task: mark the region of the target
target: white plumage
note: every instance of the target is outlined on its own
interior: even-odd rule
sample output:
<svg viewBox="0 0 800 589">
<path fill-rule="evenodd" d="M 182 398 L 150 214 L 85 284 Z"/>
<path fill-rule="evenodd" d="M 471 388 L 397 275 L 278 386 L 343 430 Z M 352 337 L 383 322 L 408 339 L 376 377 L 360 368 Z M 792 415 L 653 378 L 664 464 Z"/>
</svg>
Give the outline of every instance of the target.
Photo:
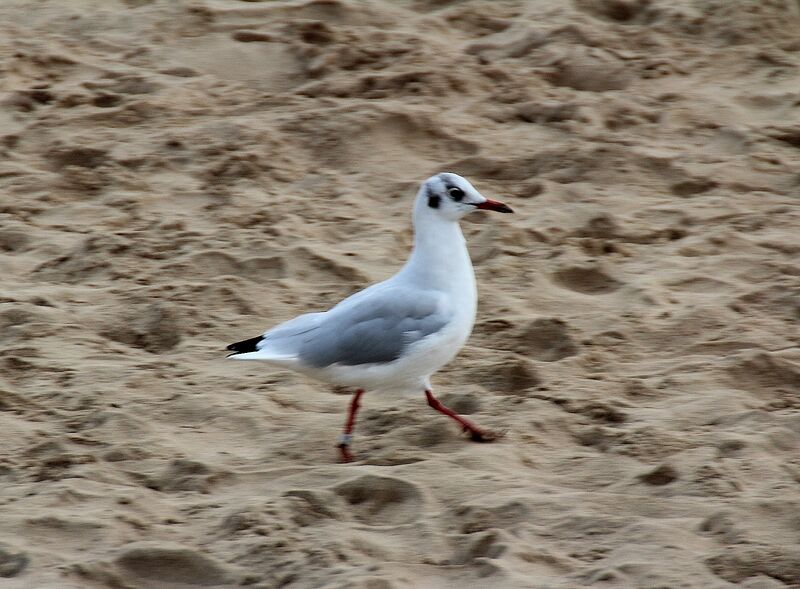
<svg viewBox="0 0 800 589">
<path fill-rule="evenodd" d="M 297 371 L 330 383 L 358 388 L 348 423 L 354 422 L 362 389 L 425 391 L 431 405 L 448 415 L 453 414 L 433 399 L 430 389 L 430 376 L 456 356 L 471 333 L 475 318 L 477 295 L 474 272 L 458 221 L 462 216 L 478 209 L 512 212 L 506 205 L 485 198 L 465 179 L 453 173 L 441 173 L 426 180 L 419 189 L 413 208 L 414 247 L 410 258 L 397 274 L 350 296 L 326 312 L 305 314 L 272 328 L 260 336 L 232 344 L 228 348 L 233 359 L 260 360 Z M 477 439 L 486 439 L 488 435 L 460 417 L 451 415 Z M 350 460 L 347 446 L 351 432 L 346 429 L 346 443 L 340 444 L 343 460 Z"/>
</svg>

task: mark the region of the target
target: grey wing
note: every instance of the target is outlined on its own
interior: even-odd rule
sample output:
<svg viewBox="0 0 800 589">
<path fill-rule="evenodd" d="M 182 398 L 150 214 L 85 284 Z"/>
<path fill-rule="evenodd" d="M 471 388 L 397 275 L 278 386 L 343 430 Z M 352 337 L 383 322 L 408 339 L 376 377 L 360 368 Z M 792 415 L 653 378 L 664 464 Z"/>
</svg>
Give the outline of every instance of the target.
<svg viewBox="0 0 800 589">
<path fill-rule="evenodd" d="M 318 327 L 299 349 L 300 361 L 319 368 L 334 364 L 355 365 L 390 362 L 399 358 L 406 347 L 442 329 L 450 319 L 450 314 L 444 310 L 443 296 L 439 293 L 398 288 L 390 288 L 336 307 L 330 311 Z"/>
</svg>

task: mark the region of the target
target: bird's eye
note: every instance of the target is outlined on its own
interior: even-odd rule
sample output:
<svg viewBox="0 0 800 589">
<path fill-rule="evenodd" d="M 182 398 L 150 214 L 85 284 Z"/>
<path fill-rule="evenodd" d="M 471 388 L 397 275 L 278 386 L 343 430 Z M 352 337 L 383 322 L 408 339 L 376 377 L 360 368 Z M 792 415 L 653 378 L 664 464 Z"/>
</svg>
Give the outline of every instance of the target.
<svg viewBox="0 0 800 589">
<path fill-rule="evenodd" d="M 450 196 L 453 200 L 458 202 L 462 200 L 465 195 L 463 191 L 457 187 L 451 187 L 447 189 Z"/>
</svg>

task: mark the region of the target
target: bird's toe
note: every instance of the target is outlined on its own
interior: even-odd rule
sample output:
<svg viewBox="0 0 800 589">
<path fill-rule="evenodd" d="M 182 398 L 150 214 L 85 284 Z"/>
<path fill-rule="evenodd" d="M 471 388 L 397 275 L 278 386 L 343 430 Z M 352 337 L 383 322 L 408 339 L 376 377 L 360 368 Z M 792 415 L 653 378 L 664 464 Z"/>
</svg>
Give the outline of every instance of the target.
<svg viewBox="0 0 800 589">
<path fill-rule="evenodd" d="M 345 464 L 349 463 L 354 462 L 354 458 L 347 444 L 341 444 L 337 446 L 339 450 L 340 455 L 339 460 L 340 463 Z"/>
<path fill-rule="evenodd" d="M 475 442 L 488 443 L 493 442 L 504 436 L 506 432 L 502 431 L 485 430 L 474 430 L 470 431 L 470 439 Z"/>
</svg>

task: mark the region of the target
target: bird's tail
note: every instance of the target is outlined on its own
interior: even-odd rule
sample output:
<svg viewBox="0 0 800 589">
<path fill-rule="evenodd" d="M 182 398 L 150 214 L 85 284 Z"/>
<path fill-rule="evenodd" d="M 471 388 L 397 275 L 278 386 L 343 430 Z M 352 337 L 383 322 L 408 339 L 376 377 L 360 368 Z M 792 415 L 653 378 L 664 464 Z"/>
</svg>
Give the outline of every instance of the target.
<svg viewBox="0 0 800 589">
<path fill-rule="evenodd" d="M 238 360 L 260 360 L 270 362 L 281 365 L 293 365 L 296 361 L 296 355 L 279 352 L 263 344 L 258 346 L 266 337 L 262 335 L 230 344 L 225 348 L 232 352 L 226 357 Z"/>
<path fill-rule="evenodd" d="M 228 345 L 227 349 L 233 352 L 227 357 L 235 359 L 247 359 L 271 361 L 277 364 L 287 365 L 297 362 L 300 349 L 304 342 L 317 327 L 325 313 L 308 313 L 281 324 L 262 335 Z"/>
<path fill-rule="evenodd" d="M 255 337 L 230 344 L 226 349 L 233 352 L 227 356 L 229 357 L 259 351 L 258 345 L 264 338 L 263 334 Z"/>
</svg>

